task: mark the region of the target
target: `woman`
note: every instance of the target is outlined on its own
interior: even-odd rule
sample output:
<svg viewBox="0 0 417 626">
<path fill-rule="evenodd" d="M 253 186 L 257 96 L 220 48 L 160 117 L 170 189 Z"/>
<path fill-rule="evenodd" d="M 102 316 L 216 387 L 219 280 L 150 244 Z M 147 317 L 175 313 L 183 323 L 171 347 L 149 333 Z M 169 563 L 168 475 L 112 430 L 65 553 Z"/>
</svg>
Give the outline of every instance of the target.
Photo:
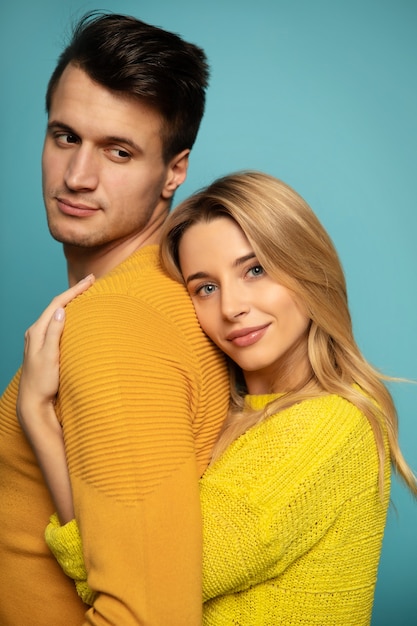
<svg viewBox="0 0 417 626">
<path fill-rule="evenodd" d="M 204 624 L 227 625 L 327 624 L 361 626 L 369 623 L 389 496 L 391 462 L 415 495 L 417 483 L 398 446 L 396 411 L 382 376 L 362 356 L 353 337 L 343 272 L 332 242 L 310 208 L 299 195 L 281 181 L 259 172 L 246 172 L 224 177 L 182 203 L 168 219 L 161 244 L 161 259 L 170 276 L 186 285 L 203 330 L 229 358 L 231 383 L 231 407 L 215 449 L 212 462 L 200 483 L 204 531 Z M 34 345 L 26 350 L 18 409 L 21 425 L 31 438 L 55 499 L 62 523 L 73 516 L 61 435 L 52 410 L 58 382 L 58 339 L 62 329 L 63 309 L 50 320 L 53 310 L 87 287 L 89 279 L 53 302 L 27 337 Z M 82 562 L 81 542 L 75 520 L 61 528 L 56 517 L 47 529 L 47 541 L 86 599 L 91 601 Z M 40 449 L 43 432 L 53 430 L 59 455 L 52 460 Z M 48 404 L 49 426 L 39 418 L 31 407 Z M 76 556 L 79 565 L 71 565 Z"/>
</svg>

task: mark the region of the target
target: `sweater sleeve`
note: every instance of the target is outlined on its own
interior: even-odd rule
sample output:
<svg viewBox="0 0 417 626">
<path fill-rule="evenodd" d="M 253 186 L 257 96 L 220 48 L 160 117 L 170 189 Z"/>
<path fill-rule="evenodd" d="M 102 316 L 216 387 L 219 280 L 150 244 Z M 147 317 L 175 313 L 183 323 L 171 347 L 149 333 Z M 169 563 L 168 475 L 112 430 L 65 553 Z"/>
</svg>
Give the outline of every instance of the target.
<svg viewBox="0 0 417 626">
<path fill-rule="evenodd" d="M 96 595 L 93 607 L 86 613 L 85 624 L 96 625 L 121 624 L 125 625 L 201 624 L 202 533 L 193 427 L 193 414 L 197 401 L 197 364 L 193 362 L 193 350 L 181 334 L 162 314 L 126 295 L 107 297 L 95 295 L 84 299 L 83 306 L 68 307 L 66 326 L 62 340 L 60 389 L 57 409 L 63 428 L 72 487 L 75 513 L 81 533 L 89 585 Z"/>
<path fill-rule="evenodd" d="M 375 491 L 375 470 L 377 466 L 372 434 L 363 416 L 353 407 L 341 399 L 332 399 L 330 408 L 336 409 L 334 416 L 326 401 L 324 408 L 324 421 L 316 416 L 322 402 L 304 403 L 301 414 L 298 406 L 282 413 L 280 421 L 272 419 L 241 437 L 206 474 L 201 481 L 201 496 L 204 520 L 204 560 L 203 581 L 204 601 L 239 591 L 277 576 L 320 541 L 341 513 L 344 501 L 370 489 Z M 61 527 L 54 516 L 46 531 L 47 543 L 67 575 L 74 579 L 78 591 L 84 601 L 89 602 L 91 591 L 86 583 L 81 540 L 75 520 Z"/>
<path fill-rule="evenodd" d="M 276 578 L 305 554 L 324 537 L 342 511 L 344 502 L 369 489 L 376 491 L 378 462 L 372 432 L 364 416 L 346 400 L 333 396 L 330 400 L 318 398 L 290 408 L 251 429 L 232 444 L 220 459 L 206 472 L 201 481 L 201 497 L 203 516 L 203 595 L 204 601 L 220 596 L 238 592 L 260 583 Z"/>
<path fill-rule="evenodd" d="M 55 512 L 51 517 L 48 525 L 45 531 L 45 539 L 48 546 L 60 565 L 66 575 L 74 580 L 76 588 L 78 594 L 85 604 L 92 605 L 96 597 L 96 593 L 91 590 L 87 582 L 87 576 L 82 549 L 82 542 L 77 522 L 75 518 L 63 526 L 60 525 L 58 517 Z"/>
</svg>

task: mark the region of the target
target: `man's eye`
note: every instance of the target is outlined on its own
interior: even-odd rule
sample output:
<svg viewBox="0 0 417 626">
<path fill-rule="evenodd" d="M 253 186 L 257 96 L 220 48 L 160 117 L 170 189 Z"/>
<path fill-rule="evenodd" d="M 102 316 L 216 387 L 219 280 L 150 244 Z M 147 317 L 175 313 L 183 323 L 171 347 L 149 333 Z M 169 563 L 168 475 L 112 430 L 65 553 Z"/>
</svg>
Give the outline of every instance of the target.
<svg viewBox="0 0 417 626">
<path fill-rule="evenodd" d="M 76 135 L 68 133 L 61 133 L 56 135 L 56 140 L 63 144 L 74 144 L 78 142 L 78 138 Z"/>
<path fill-rule="evenodd" d="M 131 154 L 125 150 L 123 149 L 117 148 L 113 148 L 109 151 L 111 155 L 117 159 L 122 160 L 126 160 L 130 158 Z"/>
</svg>

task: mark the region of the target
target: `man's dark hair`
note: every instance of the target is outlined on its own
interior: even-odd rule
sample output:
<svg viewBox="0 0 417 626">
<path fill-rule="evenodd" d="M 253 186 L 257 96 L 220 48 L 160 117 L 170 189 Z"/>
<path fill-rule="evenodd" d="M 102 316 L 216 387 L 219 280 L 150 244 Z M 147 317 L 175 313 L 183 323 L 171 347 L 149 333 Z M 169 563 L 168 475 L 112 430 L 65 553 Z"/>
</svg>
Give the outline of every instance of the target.
<svg viewBox="0 0 417 626">
<path fill-rule="evenodd" d="M 60 56 L 47 88 L 46 99 L 46 108 L 49 113 L 52 98 L 58 82 L 66 67 L 71 64 L 83 70 L 91 79 L 109 90 L 141 101 L 157 111 L 162 117 L 162 131 L 163 155 L 166 162 L 184 149 L 192 149 L 204 111 L 205 103 L 205 91 L 208 84 L 209 70 L 205 53 L 201 48 L 185 41 L 177 35 L 145 23 L 133 17 L 123 15 L 92 12 L 85 15 L 75 27 L 69 44 Z"/>
</svg>

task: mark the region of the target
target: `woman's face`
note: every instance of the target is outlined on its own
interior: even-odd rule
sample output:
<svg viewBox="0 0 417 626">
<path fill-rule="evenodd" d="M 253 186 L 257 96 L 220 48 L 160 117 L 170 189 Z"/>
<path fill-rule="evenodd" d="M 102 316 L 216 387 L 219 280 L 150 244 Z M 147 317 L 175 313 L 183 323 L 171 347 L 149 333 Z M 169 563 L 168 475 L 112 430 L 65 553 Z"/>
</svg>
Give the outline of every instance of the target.
<svg viewBox="0 0 417 626">
<path fill-rule="evenodd" d="M 202 328 L 217 346 L 239 365 L 244 374 L 249 393 L 256 394 L 269 393 L 277 372 L 291 353 L 292 348 L 307 342 L 307 331 L 310 321 L 307 315 L 290 290 L 270 278 L 258 261 L 243 231 L 231 218 L 221 216 L 208 223 L 204 222 L 194 224 L 185 231 L 179 246 L 179 259 L 182 273 Z M 290 380 L 286 382 L 294 386 L 303 379 L 309 366 L 305 349 L 296 352 L 303 355 L 291 366 Z"/>
</svg>

